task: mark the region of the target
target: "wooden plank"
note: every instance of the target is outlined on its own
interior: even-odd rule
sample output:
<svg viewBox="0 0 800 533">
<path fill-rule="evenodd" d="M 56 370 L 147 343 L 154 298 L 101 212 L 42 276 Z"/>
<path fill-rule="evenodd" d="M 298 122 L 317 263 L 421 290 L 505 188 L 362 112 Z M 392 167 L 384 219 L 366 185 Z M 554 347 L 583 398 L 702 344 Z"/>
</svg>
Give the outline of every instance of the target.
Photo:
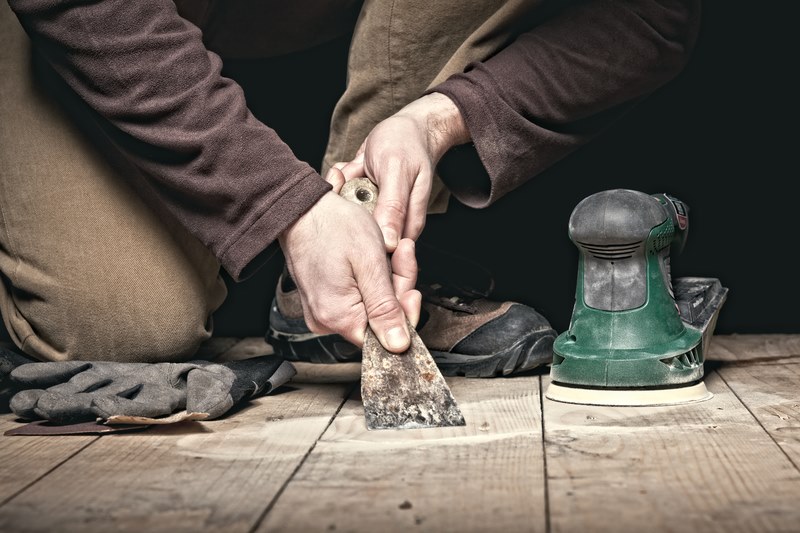
<svg viewBox="0 0 800 533">
<path fill-rule="evenodd" d="M 292 382 L 280 391 L 255 400 L 221 420 L 199 423 L 185 423 L 151 428 L 142 433 L 107 435 L 99 439 L 24 492 L 0 508 L 0 531 L 232 531 L 250 531 L 308 453 L 354 387 L 352 383 L 310 385 Z M 251 341 L 232 354 L 236 357 L 253 352 L 257 343 Z M 56 437 L 46 437 L 46 449 L 56 446 Z"/>
<path fill-rule="evenodd" d="M 785 365 L 745 365 L 720 368 L 719 372 L 728 385 L 798 468 L 800 468 L 800 364 L 787 364 Z"/>
<path fill-rule="evenodd" d="M 291 381 L 298 383 L 353 383 L 360 380 L 361 362 L 329 364 L 321 364 L 298 362 L 293 362 L 298 374 Z M 272 347 L 261 337 L 249 337 L 242 339 L 216 360 L 220 362 L 246 359 L 273 353 Z"/>
<path fill-rule="evenodd" d="M 539 377 L 534 375 L 509 379 L 486 380 L 459 378 L 447 378 L 453 393 L 465 415 L 467 425 L 463 427 L 367 431 L 362 405 L 357 395 L 349 400 L 259 528 L 260 532 L 297 531 L 325 531 L 388 532 L 409 530 L 438 532 L 545 531 L 545 502 L 540 417 Z"/>
<path fill-rule="evenodd" d="M 216 360 L 219 362 L 232 361 L 250 358 L 274 353 L 272 347 L 267 343 L 263 337 L 248 337 L 240 340 L 222 354 Z"/>
<path fill-rule="evenodd" d="M 777 362 L 782 363 L 787 359 L 796 358 L 800 359 L 800 335 L 770 334 L 748 335 L 734 335 L 715 335 L 711 340 L 707 360 L 712 361 L 719 361 L 731 363 L 742 362 Z"/>
<path fill-rule="evenodd" d="M 551 531 L 749 531 L 796 531 L 800 518 L 800 474 L 716 373 L 711 372 L 705 383 L 715 396 L 709 401 L 680 406 L 639 408 L 614 408 L 565 404 L 544 399 L 544 420 Z"/>
<path fill-rule="evenodd" d="M 9 500 L 98 438 L 94 436 L 50 436 L 46 437 L 24 436 L 4 436 L 5 431 L 21 426 L 13 414 L 0 415 L 0 476 L 0 508 Z"/>
</svg>

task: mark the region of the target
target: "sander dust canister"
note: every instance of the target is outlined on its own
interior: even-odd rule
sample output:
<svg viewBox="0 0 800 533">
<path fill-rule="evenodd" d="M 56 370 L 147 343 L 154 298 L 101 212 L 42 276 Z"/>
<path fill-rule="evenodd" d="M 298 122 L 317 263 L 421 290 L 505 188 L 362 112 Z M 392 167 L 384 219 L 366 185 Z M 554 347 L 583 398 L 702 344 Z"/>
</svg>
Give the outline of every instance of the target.
<svg viewBox="0 0 800 533">
<path fill-rule="evenodd" d="M 550 385 L 545 397 L 557 401 L 581 404 L 627 406 L 679 404 L 706 400 L 712 397 L 703 381 L 705 358 L 719 312 L 729 292 L 716 278 L 685 277 L 672 280 L 669 261 L 683 249 L 688 233 L 688 206 L 669 194 L 648 194 L 626 189 L 613 189 L 594 194 L 581 201 L 572 212 L 569 222 L 569 236 L 579 251 L 575 305 L 568 330 L 559 335 L 555 341 Z"/>
</svg>

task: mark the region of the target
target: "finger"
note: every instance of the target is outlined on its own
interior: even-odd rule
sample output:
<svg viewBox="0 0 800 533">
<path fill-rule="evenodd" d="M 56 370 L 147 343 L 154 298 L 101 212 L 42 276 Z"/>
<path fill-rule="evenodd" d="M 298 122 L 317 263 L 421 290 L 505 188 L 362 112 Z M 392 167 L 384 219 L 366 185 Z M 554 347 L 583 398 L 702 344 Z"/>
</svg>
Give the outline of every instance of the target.
<svg viewBox="0 0 800 533">
<path fill-rule="evenodd" d="M 415 290 L 408 291 L 399 297 L 399 300 L 406 316 L 413 327 L 416 328 L 420 318 L 422 296 L 420 291 L 413 289 Z"/>
<path fill-rule="evenodd" d="M 405 222 L 408 212 L 411 190 L 411 184 L 414 180 L 406 176 L 408 168 L 402 161 L 396 160 L 388 165 L 380 178 L 380 190 L 376 206 L 373 215 L 383 235 L 387 252 L 391 253 L 395 251 L 400 238 L 404 233 Z"/>
<path fill-rule="evenodd" d="M 88 362 L 76 361 L 69 361 L 65 362 L 39 362 L 22 365 L 16 368 L 11 372 L 11 376 L 16 382 L 33 387 L 46 388 L 59 383 L 65 382 L 77 375 L 92 368 L 92 364 Z"/>
<path fill-rule="evenodd" d="M 27 389 L 16 393 L 10 400 L 9 407 L 18 417 L 30 420 L 39 419 L 39 415 L 34 411 L 40 398 L 46 391 L 42 389 Z"/>
<path fill-rule="evenodd" d="M 405 222 L 404 231 L 401 237 L 417 240 L 424 229 L 427 216 L 428 206 L 430 195 L 430 188 L 425 188 L 418 185 L 422 183 L 429 183 L 432 181 L 421 173 L 417 178 L 415 182 L 417 184 L 411 192 L 408 204 L 408 211 Z"/>
<path fill-rule="evenodd" d="M 167 416 L 185 407 L 185 392 L 169 387 L 154 385 L 146 385 L 138 388 L 134 395 L 122 393 L 118 395 L 101 396 L 93 399 L 92 404 L 92 409 L 95 414 L 106 420 L 112 416 L 132 416 L 154 418 Z"/>
<path fill-rule="evenodd" d="M 366 177 L 364 158 L 363 155 L 351 161 L 346 163 L 340 169 L 347 181 L 357 178 Z"/>
<path fill-rule="evenodd" d="M 335 166 L 334 165 L 327 173 L 324 180 L 331 184 L 334 192 L 338 194 L 345 182 L 345 178 L 340 169 Z"/>
<path fill-rule="evenodd" d="M 39 418 L 45 419 L 61 424 L 74 423 L 92 420 L 96 417 L 91 407 L 94 395 L 90 393 L 64 394 L 49 391 L 45 391 L 38 399 L 33 410 Z"/>
<path fill-rule="evenodd" d="M 418 268 L 415 253 L 415 241 L 406 238 L 401 240 L 391 258 L 392 278 L 395 294 L 399 297 L 410 290 L 414 290 L 416 285 L 417 280 Z"/>
<path fill-rule="evenodd" d="M 416 327 L 419 320 L 421 301 L 421 293 L 415 289 L 418 270 L 415 252 L 415 242 L 410 239 L 402 239 L 394 253 L 391 260 L 393 276 L 393 284 L 396 296 L 400 302 L 405 314 L 412 326 Z"/>
<path fill-rule="evenodd" d="M 410 344 L 410 339 L 407 322 L 403 309 L 394 292 L 394 288 L 384 262 L 383 266 L 369 265 L 364 269 L 364 274 L 356 273 L 356 279 L 358 283 L 367 317 L 370 326 L 380 342 L 387 350 L 398 353 L 406 350 Z"/>
</svg>

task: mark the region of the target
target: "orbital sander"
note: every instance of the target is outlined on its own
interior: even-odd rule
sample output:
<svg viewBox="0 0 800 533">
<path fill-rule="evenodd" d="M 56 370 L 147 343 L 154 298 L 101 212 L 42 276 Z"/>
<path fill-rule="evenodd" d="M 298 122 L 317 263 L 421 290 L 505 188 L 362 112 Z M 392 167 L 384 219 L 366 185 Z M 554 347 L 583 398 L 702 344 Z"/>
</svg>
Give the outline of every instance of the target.
<svg viewBox="0 0 800 533">
<path fill-rule="evenodd" d="M 694 277 L 670 278 L 670 259 L 682 250 L 688 235 L 688 206 L 670 194 L 651 194 L 625 189 L 613 189 L 594 194 L 581 201 L 574 209 L 569 220 L 569 236 L 579 251 L 579 259 L 575 302 L 569 328 L 555 339 L 550 385 L 545 396 L 552 400 L 578 404 L 626 406 L 679 404 L 706 400 L 713 397 L 703 383 L 705 357 L 718 315 L 728 293 L 717 278 Z"/>
</svg>

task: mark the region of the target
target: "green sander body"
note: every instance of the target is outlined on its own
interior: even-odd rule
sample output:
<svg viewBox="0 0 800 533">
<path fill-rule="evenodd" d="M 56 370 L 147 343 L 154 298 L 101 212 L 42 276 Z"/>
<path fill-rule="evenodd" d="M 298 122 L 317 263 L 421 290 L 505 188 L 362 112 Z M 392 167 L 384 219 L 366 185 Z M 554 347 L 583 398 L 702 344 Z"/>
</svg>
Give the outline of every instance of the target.
<svg viewBox="0 0 800 533">
<path fill-rule="evenodd" d="M 577 205 L 569 220 L 569 236 L 580 251 L 574 309 L 568 330 L 559 335 L 555 342 L 550 385 L 546 396 L 553 400 L 604 405 L 658 405 L 703 400 L 712 397 L 702 382 L 705 356 L 718 314 L 728 292 L 716 278 L 678 278 L 673 282 L 670 271 L 671 256 L 683 249 L 688 233 L 688 206 L 669 194 L 652 195 L 626 189 L 614 189 L 590 195 Z"/>
</svg>

